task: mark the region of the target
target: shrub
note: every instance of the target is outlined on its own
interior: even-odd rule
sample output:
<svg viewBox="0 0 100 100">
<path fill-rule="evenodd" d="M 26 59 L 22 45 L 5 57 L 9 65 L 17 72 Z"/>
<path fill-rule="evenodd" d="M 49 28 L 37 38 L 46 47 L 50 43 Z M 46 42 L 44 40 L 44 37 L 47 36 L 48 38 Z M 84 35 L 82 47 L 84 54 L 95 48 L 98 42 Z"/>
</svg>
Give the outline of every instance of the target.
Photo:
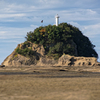
<svg viewBox="0 0 100 100">
<path fill-rule="evenodd" d="M 34 56 L 35 52 L 32 50 L 28 48 L 23 49 L 17 48 L 16 51 L 17 53 L 22 55 L 25 56 Z"/>
</svg>

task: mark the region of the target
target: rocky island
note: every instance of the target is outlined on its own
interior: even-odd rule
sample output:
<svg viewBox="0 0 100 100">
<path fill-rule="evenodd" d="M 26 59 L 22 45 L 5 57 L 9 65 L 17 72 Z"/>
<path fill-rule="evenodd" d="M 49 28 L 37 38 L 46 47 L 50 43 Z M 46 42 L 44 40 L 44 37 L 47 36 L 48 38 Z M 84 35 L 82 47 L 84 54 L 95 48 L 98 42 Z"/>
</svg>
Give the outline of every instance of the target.
<svg viewBox="0 0 100 100">
<path fill-rule="evenodd" d="M 93 66 L 99 66 L 100 64 L 100 63 L 97 62 L 98 55 L 94 49 L 95 45 L 93 45 L 89 39 L 89 38 L 82 34 L 82 32 L 76 27 L 66 23 L 62 23 L 57 26 L 53 25 L 43 26 L 45 27 L 41 26 L 38 28 L 37 28 L 32 32 L 28 32 L 25 38 L 26 38 L 26 41 L 24 43 L 18 44 L 18 45 L 12 53 L 3 61 L 2 65 L 7 66 Z"/>
</svg>

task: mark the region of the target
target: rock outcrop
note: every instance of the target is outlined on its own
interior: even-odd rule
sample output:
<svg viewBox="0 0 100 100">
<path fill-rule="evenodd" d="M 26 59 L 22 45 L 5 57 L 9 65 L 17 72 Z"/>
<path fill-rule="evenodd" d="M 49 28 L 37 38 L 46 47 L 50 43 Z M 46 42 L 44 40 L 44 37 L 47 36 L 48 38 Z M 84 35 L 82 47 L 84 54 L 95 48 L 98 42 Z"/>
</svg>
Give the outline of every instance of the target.
<svg viewBox="0 0 100 100">
<path fill-rule="evenodd" d="M 53 57 L 52 59 L 48 58 L 49 57 L 45 55 L 45 50 L 42 45 L 39 45 L 29 42 L 26 44 L 24 43 L 18 44 L 17 48 L 11 53 L 13 54 L 11 54 L 6 58 L 2 64 L 2 65 L 7 66 L 23 66 L 28 65 L 28 66 L 32 65 L 45 66 L 49 66 L 47 65 L 52 66 L 100 66 L 100 63 L 98 63 L 96 58 L 92 57 L 78 57 L 67 55 L 63 55 L 57 60 L 56 61 Z M 25 47 L 30 48 L 34 51 L 35 51 L 35 55 L 30 57 L 24 56 L 17 53 L 16 54 L 16 49 L 18 48 L 23 49 L 27 48 Z"/>
<path fill-rule="evenodd" d="M 72 66 L 95 66 L 97 63 L 97 58 L 91 57 L 78 57 L 67 55 L 62 55 L 62 57 L 60 57 L 58 61 L 60 63 L 57 63 L 61 65 Z"/>
<path fill-rule="evenodd" d="M 40 57 L 44 56 L 45 52 L 45 51 L 42 45 L 39 45 L 29 42 L 26 44 L 24 43 L 18 44 L 17 48 L 6 58 L 2 64 L 2 65 L 9 66 L 17 66 L 32 65 L 36 65 L 38 60 L 39 60 Z M 23 56 L 20 54 L 16 53 L 16 49 L 18 48 L 23 49 L 27 48 L 25 47 L 30 48 L 35 52 L 34 56 L 29 57 L 25 56 Z"/>
</svg>

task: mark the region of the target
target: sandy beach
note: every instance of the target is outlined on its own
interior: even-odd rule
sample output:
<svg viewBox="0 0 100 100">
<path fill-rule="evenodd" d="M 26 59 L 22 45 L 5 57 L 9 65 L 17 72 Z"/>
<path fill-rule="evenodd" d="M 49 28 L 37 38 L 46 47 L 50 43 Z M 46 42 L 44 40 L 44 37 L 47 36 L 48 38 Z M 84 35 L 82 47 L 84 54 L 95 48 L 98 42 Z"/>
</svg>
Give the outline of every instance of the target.
<svg viewBox="0 0 100 100">
<path fill-rule="evenodd" d="M 99 100 L 100 98 L 100 73 L 98 72 L 79 72 L 64 70 L 57 68 L 53 70 L 51 69 L 44 69 L 40 70 L 35 69 L 30 71 L 31 70 L 26 70 L 26 72 L 24 68 L 20 70 L 0 70 L 0 100 Z"/>
</svg>

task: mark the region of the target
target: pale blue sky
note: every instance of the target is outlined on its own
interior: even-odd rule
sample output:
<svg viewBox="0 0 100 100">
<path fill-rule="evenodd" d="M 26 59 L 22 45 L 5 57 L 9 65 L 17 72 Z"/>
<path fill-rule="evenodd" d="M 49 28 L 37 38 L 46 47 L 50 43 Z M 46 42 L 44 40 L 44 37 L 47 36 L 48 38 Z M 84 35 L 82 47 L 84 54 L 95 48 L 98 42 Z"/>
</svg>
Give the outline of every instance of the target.
<svg viewBox="0 0 100 100">
<path fill-rule="evenodd" d="M 85 36 L 89 37 L 89 38 L 94 45 L 96 45 L 95 49 L 99 55 L 100 57 L 100 43 L 99 45 L 100 39 L 100 0 L 0 0 L 0 65 L 6 57 L 11 54 L 13 50 L 17 47 L 18 44 L 24 42 L 25 40 L 25 38 L 24 38 L 29 31 L 34 31 L 35 28 L 40 26 L 42 25 L 46 26 L 45 25 L 51 24 L 51 25 L 55 24 L 55 15 L 58 14 L 59 14 L 60 18 L 60 23 L 65 22 L 69 23 L 79 28 Z M 44 20 L 44 23 L 42 24 L 41 25 L 41 20 Z"/>
</svg>

